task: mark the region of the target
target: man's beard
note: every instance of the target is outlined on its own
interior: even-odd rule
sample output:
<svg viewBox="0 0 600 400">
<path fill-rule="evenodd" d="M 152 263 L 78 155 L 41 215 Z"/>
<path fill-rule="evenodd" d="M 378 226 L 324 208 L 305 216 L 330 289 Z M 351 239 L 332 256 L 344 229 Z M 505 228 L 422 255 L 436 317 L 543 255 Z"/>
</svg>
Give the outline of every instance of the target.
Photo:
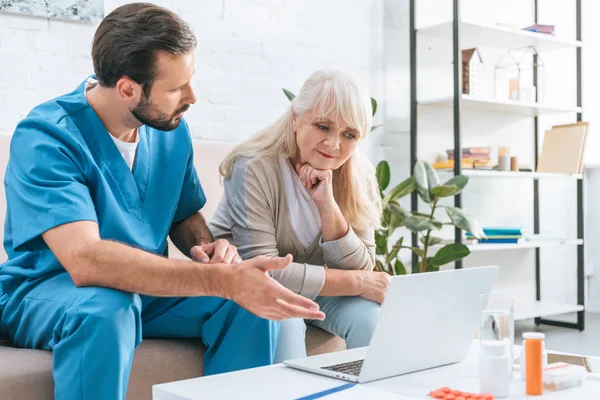
<svg viewBox="0 0 600 400">
<path fill-rule="evenodd" d="M 137 120 L 143 124 L 162 131 L 169 131 L 173 130 L 179 126 L 181 119 L 176 117 L 179 114 L 188 110 L 191 105 L 187 104 L 174 112 L 173 115 L 169 116 L 159 111 L 155 105 L 150 101 L 149 96 L 144 94 L 136 107 L 130 112 Z"/>
</svg>

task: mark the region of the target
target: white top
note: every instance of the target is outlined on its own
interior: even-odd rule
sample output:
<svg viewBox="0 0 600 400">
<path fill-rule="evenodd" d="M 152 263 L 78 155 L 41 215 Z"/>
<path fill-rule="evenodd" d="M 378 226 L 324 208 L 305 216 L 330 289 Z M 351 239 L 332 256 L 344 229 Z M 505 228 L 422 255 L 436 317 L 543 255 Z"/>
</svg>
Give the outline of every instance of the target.
<svg viewBox="0 0 600 400">
<path fill-rule="evenodd" d="M 136 131 L 136 138 L 135 142 L 128 142 L 118 139 L 111 134 L 110 136 L 113 141 L 117 147 L 120 153 L 123 157 L 130 170 L 132 171 L 135 160 L 136 154 L 139 138 Z"/>
<path fill-rule="evenodd" d="M 111 138 L 115 144 L 121 155 L 124 159 L 130 170 L 132 171 L 135 160 L 136 153 L 139 140 L 139 137 L 136 130 L 135 138 L 135 142 L 126 142 L 118 139 L 109 132 L 108 132 Z M 85 85 L 85 93 L 87 97 L 87 91 L 92 87 L 97 84 L 97 80 L 92 78 L 88 78 Z"/>
<path fill-rule="evenodd" d="M 304 187 L 295 170 L 288 159 L 281 157 L 279 163 L 282 172 L 284 191 L 287 205 L 292 226 L 299 240 L 306 250 L 321 233 L 321 220 L 319 212 L 315 204 L 310 195 Z"/>
</svg>

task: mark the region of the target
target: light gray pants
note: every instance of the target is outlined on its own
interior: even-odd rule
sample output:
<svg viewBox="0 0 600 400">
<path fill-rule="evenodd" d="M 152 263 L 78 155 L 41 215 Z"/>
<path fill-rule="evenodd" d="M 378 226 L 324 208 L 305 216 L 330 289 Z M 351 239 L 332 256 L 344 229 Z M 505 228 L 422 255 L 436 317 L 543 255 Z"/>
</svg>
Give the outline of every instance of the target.
<svg viewBox="0 0 600 400">
<path fill-rule="evenodd" d="M 327 331 L 345 340 L 348 349 L 367 346 L 375 328 L 380 309 L 380 304 L 357 296 L 342 296 L 340 297 L 317 297 L 315 301 L 319 304 L 321 310 L 325 313 L 326 317 L 324 321 L 315 320 L 289 319 L 283 321 L 280 328 L 279 339 L 276 350 L 274 362 L 279 363 L 285 360 L 307 357 L 305 340 L 307 324 Z"/>
</svg>

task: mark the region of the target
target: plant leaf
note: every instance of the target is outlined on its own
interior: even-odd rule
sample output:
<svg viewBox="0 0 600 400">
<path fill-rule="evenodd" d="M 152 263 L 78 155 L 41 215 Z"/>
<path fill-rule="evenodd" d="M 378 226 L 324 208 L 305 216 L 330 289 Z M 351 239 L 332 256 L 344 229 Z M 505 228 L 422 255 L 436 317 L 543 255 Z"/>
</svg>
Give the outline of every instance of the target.
<svg viewBox="0 0 600 400">
<path fill-rule="evenodd" d="M 428 186 L 430 190 L 436 187 L 440 184 L 440 181 L 438 175 L 431 165 L 429 163 L 423 162 L 426 172 L 428 182 Z"/>
<path fill-rule="evenodd" d="M 413 232 L 419 232 L 427 230 L 439 230 L 442 228 L 442 224 L 438 221 L 427 218 L 425 217 L 412 215 L 407 218 L 405 224 L 408 229 Z"/>
<path fill-rule="evenodd" d="M 383 204 L 387 204 L 393 200 L 395 201 L 407 195 L 415 190 L 416 186 L 415 177 L 409 177 L 403 181 L 398 184 L 386 194 L 382 200 Z"/>
<path fill-rule="evenodd" d="M 379 255 L 383 255 L 387 254 L 387 238 L 377 232 L 375 236 L 376 248 L 376 254 Z"/>
<path fill-rule="evenodd" d="M 390 181 L 390 167 L 388 161 L 382 161 L 377 164 L 376 170 L 376 177 L 381 191 L 385 190 L 388 186 Z"/>
<path fill-rule="evenodd" d="M 431 246 L 441 243 L 443 241 L 441 238 L 430 236 L 429 238 L 428 245 Z M 418 239 L 425 245 L 426 243 L 426 237 L 422 236 Z"/>
<path fill-rule="evenodd" d="M 411 249 L 413 252 L 421 257 L 424 257 L 424 253 L 423 249 L 416 247 L 412 247 Z"/>
<path fill-rule="evenodd" d="M 431 199 L 428 182 L 427 176 L 427 172 L 424 165 L 424 162 L 418 160 L 415 165 L 413 170 L 413 174 L 417 191 L 422 200 L 427 203 L 431 203 Z"/>
<path fill-rule="evenodd" d="M 454 225 L 460 229 L 464 230 L 471 233 L 475 237 L 478 239 L 485 237 L 483 230 L 479 222 L 471 215 L 465 212 L 458 208 L 454 207 L 446 206 L 445 208 L 448 216 L 451 220 Z"/>
<path fill-rule="evenodd" d="M 384 126 L 381 124 L 379 125 L 372 126 L 370 131 L 372 132 L 373 131 L 376 129 L 379 129 L 377 128 Z"/>
<path fill-rule="evenodd" d="M 392 205 L 385 210 L 390 214 L 388 228 L 388 237 L 397 227 L 405 226 L 407 218 L 411 216 L 410 212 L 398 206 Z"/>
<path fill-rule="evenodd" d="M 400 237 L 394 246 L 393 246 L 391 251 L 386 258 L 386 264 L 389 264 L 397 255 L 402 245 L 404 237 Z"/>
<path fill-rule="evenodd" d="M 406 275 L 407 273 L 406 269 L 404 265 L 400 260 L 396 260 L 395 265 L 395 271 L 396 275 Z"/>
<path fill-rule="evenodd" d="M 433 265 L 432 260 L 433 262 L 433 257 L 428 257 L 425 264 L 425 272 L 438 272 L 439 270 L 439 266 L 437 266 Z"/>
<path fill-rule="evenodd" d="M 295 95 L 286 89 L 284 89 L 286 88 L 282 89 L 284 93 L 289 100 L 290 101 L 292 101 L 295 97 Z"/>
<path fill-rule="evenodd" d="M 371 100 L 372 112 L 372 116 L 375 116 L 377 109 L 378 105 L 376 100 L 372 98 L 369 100 Z"/>
<path fill-rule="evenodd" d="M 444 186 L 450 186 L 454 185 L 457 187 L 457 191 L 454 193 L 455 195 L 461 192 L 467 184 L 469 180 L 469 176 L 459 175 L 452 178 L 446 182 L 445 181 Z"/>
<path fill-rule="evenodd" d="M 436 253 L 431 262 L 433 266 L 437 267 L 462 259 L 470 254 L 470 250 L 463 244 L 457 243 L 453 243 L 445 246 Z"/>
<path fill-rule="evenodd" d="M 451 196 L 455 194 L 457 190 L 457 186 L 453 185 L 440 185 L 431 189 L 431 193 L 435 196 L 442 197 L 447 197 Z"/>
</svg>

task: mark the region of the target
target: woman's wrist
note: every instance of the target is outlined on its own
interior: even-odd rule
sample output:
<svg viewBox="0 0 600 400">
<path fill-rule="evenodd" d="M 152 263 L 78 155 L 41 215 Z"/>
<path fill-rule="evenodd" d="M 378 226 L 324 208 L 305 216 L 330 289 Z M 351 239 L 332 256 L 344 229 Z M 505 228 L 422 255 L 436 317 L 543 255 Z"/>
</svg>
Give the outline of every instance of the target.
<svg viewBox="0 0 600 400">
<path fill-rule="evenodd" d="M 322 296 L 357 296 L 364 292 L 363 288 L 364 280 L 360 278 L 360 273 L 365 271 L 343 270 L 327 268 L 325 271 L 325 282 L 322 290 L 320 294 Z"/>
</svg>

